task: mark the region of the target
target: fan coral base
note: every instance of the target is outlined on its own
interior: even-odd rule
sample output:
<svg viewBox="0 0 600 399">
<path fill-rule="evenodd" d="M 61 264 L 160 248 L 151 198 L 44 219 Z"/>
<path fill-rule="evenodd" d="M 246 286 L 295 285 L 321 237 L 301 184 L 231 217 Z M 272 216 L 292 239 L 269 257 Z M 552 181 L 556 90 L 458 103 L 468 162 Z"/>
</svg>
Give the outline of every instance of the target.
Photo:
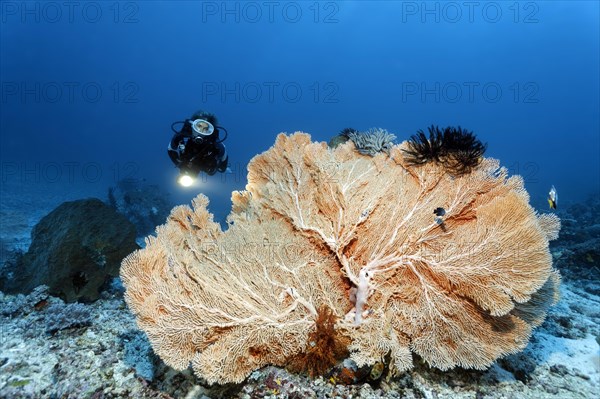
<svg viewBox="0 0 600 399">
<path fill-rule="evenodd" d="M 193 202 L 193 207 L 179 206 L 173 209 L 167 223 L 157 228 L 157 237 L 147 237 L 147 248 L 135 252 L 123 261 L 121 273 L 126 289 L 126 300 L 157 354 L 169 365 L 180 370 L 192 364 L 196 374 L 211 383 L 240 382 L 252 371 L 268 364 L 284 365 L 311 353 L 317 335 L 341 354 L 346 349 L 359 366 L 389 360 L 393 374 L 411 367 L 413 352 L 440 370 L 457 366 L 484 369 L 499 357 L 524 349 L 533 328 L 541 323 L 549 306 L 556 300 L 559 275 L 552 267 L 547 241 L 556 238 L 561 223 L 554 215 L 538 215 L 531 207 L 520 176 L 509 176 L 496 160 L 485 158 L 467 174 L 452 176 L 436 163 L 406 164 L 402 154 L 407 148 L 406 141 L 372 157 L 358 153 L 351 141 L 329 150 L 325 143 L 312 143 L 308 134 L 298 133 L 288 136 L 280 134 L 272 148 L 250 161 L 246 191 L 234 192 L 228 230 L 223 231 L 207 210 L 208 199 L 200 194 Z M 439 207 L 445 208 L 442 226 L 432 212 Z M 336 330 L 317 329 L 325 321 Z M 317 364 L 311 369 L 323 371 Z"/>
</svg>

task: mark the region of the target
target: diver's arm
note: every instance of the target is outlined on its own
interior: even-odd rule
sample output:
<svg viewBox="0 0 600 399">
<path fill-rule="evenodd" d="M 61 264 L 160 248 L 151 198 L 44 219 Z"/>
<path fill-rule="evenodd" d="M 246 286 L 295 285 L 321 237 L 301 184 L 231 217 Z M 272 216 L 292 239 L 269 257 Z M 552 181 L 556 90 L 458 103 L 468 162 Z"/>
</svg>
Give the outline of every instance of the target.
<svg viewBox="0 0 600 399">
<path fill-rule="evenodd" d="M 174 164 L 175 166 L 179 166 L 180 162 L 179 155 L 178 151 L 177 151 L 173 149 L 172 148 L 170 144 L 168 147 L 168 154 L 171 160 Z"/>
</svg>

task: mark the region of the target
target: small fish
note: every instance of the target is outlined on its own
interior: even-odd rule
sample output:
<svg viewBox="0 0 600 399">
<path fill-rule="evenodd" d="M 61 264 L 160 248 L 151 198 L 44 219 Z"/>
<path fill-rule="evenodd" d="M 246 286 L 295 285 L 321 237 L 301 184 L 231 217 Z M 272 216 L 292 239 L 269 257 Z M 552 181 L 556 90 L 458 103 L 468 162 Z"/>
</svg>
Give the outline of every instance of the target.
<svg viewBox="0 0 600 399">
<path fill-rule="evenodd" d="M 377 380 L 381 377 L 385 367 L 385 364 L 382 362 L 376 362 L 372 367 L 370 372 L 369 377 L 372 380 Z"/>
<path fill-rule="evenodd" d="M 433 213 L 437 216 L 444 216 L 446 214 L 446 210 L 444 208 L 440 207 L 439 207 L 435 209 L 434 209 Z"/>
<path fill-rule="evenodd" d="M 34 305 L 34 309 L 38 311 L 42 310 L 44 308 L 48 305 L 48 301 L 45 299 L 43 299 L 39 301 Z"/>
<path fill-rule="evenodd" d="M 549 206 L 551 209 L 555 209 L 557 208 L 558 196 L 556 189 L 553 184 L 548 195 L 548 202 Z"/>
<path fill-rule="evenodd" d="M 438 224 L 440 228 L 443 232 L 447 232 L 447 229 L 445 224 L 442 218 L 440 217 L 436 217 L 435 220 L 436 223 Z"/>
</svg>

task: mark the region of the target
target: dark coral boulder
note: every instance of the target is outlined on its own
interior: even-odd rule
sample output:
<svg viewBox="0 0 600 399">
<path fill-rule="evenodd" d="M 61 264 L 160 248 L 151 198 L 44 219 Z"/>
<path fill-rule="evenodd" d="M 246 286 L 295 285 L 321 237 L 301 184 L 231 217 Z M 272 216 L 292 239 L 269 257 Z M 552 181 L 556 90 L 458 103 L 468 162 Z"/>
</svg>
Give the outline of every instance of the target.
<svg viewBox="0 0 600 399">
<path fill-rule="evenodd" d="M 51 294 L 63 298 L 66 302 L 81 301 L 92 301 L 97 299 L 104 284 L 111 278 L 118 276 L 121 260 L 139 246 L 135 243 L 136 233 L 135 226 L 115 210 L 98 199 L 92 198 L 63 203 L 43 218 L 32 230 L 32 242 L 28 251 L 16 263 L 14 269 L 0 277 L 0 290 L 9 293 L 28 293 L 41 284 L 47 285 Z"/>
</svg>

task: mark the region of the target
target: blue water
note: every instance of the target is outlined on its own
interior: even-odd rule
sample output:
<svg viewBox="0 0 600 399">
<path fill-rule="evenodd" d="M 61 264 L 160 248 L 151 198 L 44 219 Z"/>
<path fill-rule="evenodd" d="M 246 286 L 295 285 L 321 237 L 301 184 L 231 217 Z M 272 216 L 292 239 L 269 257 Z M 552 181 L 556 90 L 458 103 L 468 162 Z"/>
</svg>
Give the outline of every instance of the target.
<svg viewBox="0 0 600 399">
<path fill-rule="evenodd" d="M 68 185 L 110 185 L 123 176 L 159 183 L 177 202 L 185 203 L 202 191 L 210 197 L 213 210 L 221 221 L 229 211 L 231 190 L 245 188 L 246 164 L 253 156 L 271 147 L 278 132 L 309 131 L 315 140 L 327 140 L 343 128 L 383 127 L 396 134 L 399 141 L 430 125 L 459 125 L 475 132 L 488 146 L 487 155 L 497 158 L 514 173 L 524 175 L 533 205 L 548 208 L 544 201 L 551 184 L 556 186 L 562 204 L 579 201 L 600 192 L 599 53 L 599 2 L 251 2 L 4 2 L 0 3 L 1 142 L 2 182 L 16 178 L 30 185 L 44 179 Z M 199 185 L 184 190 L 175 184 L 177 173 L 166 154 L 171 122 L 186 119 L 199 108 L 214 112 L 230 134 L 226 142 L 232 173 L 203 178 Z"/>
</svg>

